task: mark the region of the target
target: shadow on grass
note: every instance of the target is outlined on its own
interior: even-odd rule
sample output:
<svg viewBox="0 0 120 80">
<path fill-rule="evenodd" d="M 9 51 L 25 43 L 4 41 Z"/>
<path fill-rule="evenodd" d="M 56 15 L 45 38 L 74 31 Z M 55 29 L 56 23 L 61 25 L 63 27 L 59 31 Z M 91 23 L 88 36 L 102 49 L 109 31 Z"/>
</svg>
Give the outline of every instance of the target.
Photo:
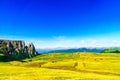
<svg viewBox="0 0 120 80">
<path fill-rule="evenodd" d="M 15 56 L 17 55 L 4 55 L 0 56 L 0 62 L 5 62 L 16 61 L 25 62 L 24 59 L 29 58 L 33 58 L 31 57 L 29 57 L 25 55 Z M 34 57 L 39 55 L 37 55 L 33 56 Z"/>
<path fill-rule="evenodd" d="M 8 56 L 0 56 L 0 62 L 4 62 L 15 61 L 21 61 L 26 58 L 20 59 L 15 59 Z"/>
</svg>

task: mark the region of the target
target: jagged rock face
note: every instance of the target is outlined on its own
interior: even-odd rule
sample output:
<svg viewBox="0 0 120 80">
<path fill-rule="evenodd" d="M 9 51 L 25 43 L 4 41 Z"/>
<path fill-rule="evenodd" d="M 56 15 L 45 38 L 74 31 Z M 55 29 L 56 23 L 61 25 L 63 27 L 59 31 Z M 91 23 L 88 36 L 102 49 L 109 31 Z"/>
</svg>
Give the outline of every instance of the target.
<svg viewBox="0 0 120 80">
<path fill-rule="evenodd" d="M 33 43 L 29 43 L 28 46 L 28 52 L 30 57 L 36 55 L 36 51 L 34 46 Z"/>
<path fill-rule="evenodd" d="M 31 57 L 37 55 L 36 52 L 34 45 L 31 43 L 27 46 L 25 46 L 25 42 L 23 41 L 18 40 L 20 41 L 14 41 L 16 40 L 12 41 L 14 40 L 0 40 L 0 44 L 4 45 L 5 47 L 6 45 L 6 53 L 10 55 L 15 54 L 17 54 L 17 56 L 22 55 L 22 54 L 26 56 Z"/>
</svg>

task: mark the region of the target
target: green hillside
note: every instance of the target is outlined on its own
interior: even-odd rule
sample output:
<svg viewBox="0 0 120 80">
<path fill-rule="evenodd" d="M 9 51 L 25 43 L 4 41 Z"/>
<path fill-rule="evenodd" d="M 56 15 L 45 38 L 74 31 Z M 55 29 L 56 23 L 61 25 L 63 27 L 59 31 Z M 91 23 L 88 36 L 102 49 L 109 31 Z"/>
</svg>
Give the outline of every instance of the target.
<svg viewBox="0 0 120 80">
<path fill-rule="evenodd" d="M 97 53 L 81 52 L 77 52 L 75 53 L 59 53 L 43 54 L 36 56 L 32 58 L 28 58 L 21 61 L 16 61 L 4 62 L 0 62 L 0 80 L 119 80 L 120 78 L 120 54 L 112 53 L 107 54 L 105 53 Z M 2 53 L 1 56 L 3 56 Z"/>
<path fill-rule="evenodd" d="M 105 53 L 120 53 L 120 48 L 114 48 L 110 49 L 106 49 L 102 52 Z"/>
</svg>

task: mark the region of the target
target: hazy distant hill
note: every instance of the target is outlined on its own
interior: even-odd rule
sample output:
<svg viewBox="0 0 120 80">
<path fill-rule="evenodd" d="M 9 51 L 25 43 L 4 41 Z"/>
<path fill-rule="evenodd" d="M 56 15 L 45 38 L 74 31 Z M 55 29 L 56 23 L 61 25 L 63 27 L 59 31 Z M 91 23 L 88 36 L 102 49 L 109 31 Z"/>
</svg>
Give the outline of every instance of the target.
<svg viewBox="0 0 120 80">
<path fill-rule="evenodd" d="M 70 49 L 38 49 L 36 50 L 40 53 L 48 53 L 61 52 L 101 52 L 106 48 L 74 48 Z"/>
</svg>

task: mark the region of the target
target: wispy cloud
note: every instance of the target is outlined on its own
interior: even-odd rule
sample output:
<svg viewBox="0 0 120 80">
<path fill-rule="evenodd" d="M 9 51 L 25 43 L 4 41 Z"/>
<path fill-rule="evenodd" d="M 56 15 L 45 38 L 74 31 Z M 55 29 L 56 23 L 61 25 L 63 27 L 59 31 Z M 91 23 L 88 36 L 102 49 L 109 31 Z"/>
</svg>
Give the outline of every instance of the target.
<svg viewBox="0 0 120 80">
<path fill-rule="evenodd" d="M 75 37 L 77 38 L 71 38 L 64 36 L 58 36 L 50 38 L 40 39 L 42 38 L 26 38 L 22 37 L 8 36 L 10 37 L 6 36 L 0 36 L 1 39 L 5 39 L 16 40 L 24 40 L 26 43 L 33 42 L 36 48 L 42 48 L 40 49 L 51 48 L 72 48 L 87 47 L 120 47 L 120 39 L 118 38 L 111 38 L 113 37 L 109 38 L 111 37 L 107 38 L 109 37 L 105 38 L 99 38 L 101 37 L 97 38 L 81 38 Z"/>
</svg>

